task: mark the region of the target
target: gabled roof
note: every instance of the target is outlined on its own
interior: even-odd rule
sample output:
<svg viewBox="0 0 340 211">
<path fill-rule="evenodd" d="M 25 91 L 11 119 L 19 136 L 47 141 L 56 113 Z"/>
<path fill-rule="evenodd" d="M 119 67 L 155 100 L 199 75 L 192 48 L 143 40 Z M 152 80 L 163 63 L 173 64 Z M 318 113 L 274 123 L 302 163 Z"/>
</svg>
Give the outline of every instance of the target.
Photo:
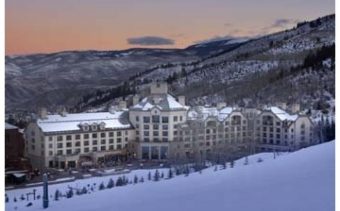
<svg viewBox="0 0 340 211">
<path fill-rule="evenodd" d="M 113 113 L 108 112 L 88 113 L 78 113 L 66 114 L 66 116 L 56 115 L 47 115 L 47 119 L 37 119 L 37 123 L 43 132 L 54 132 L 71 131 L 80 130 L 80 125 L 83 124 L 88 124 L 88 125 L 104 123 L 106 129 L 120 129 L 130 128 L 131 126 L 128 119 L 127 111 L 116 111 Z"/>
<path fill-rule="evenodd" d="M 281 109 L 277 107 L 270 107 L 270 111 L 276 115 L 281 121 L 287 120 L 288 121 L 294 121 L 298 118 L 298 114 L 292 115 Z"/>
<path fill-rule="evenodd" d="M 175 98 L 169 94 L 153 94 L 145 98 L 137 104 L 130 109 L 135 110 L 141 110 L 146 111 L 150 110 L 155 107 L 162 111 L 175 110 L 186 110 L 189 108 L 188 107 L 183 105 L 178 102 L 177 102 Z"/>
</svg>

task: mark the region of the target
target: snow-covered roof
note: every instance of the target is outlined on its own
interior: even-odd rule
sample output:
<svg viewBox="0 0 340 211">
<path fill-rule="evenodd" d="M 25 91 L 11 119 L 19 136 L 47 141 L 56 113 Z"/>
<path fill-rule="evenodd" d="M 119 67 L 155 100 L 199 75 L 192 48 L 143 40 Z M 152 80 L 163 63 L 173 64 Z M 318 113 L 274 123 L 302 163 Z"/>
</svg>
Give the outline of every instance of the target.
<svg viewBox="0 0 340 211">
<path fill-rule="evenodd" d="M 292 115 L 283 110 L 278 107 L 270 107 L 270 111 L 274 113 L 279 119 L 283 121 L 286 120 L 290 121 L 294 121 L 298 118 L 298 114 Z"/>
<path fill-rule="evenodd" d="M 151 95 L 145 98 L 137 104 L 132 107 L 131 109 L 134 110 L 141 110 L 146 111 L 150 110 L 155 107 L 161 110 L 186 110 L 189 108 L 188 107 L 183 105 L 178 102 L 177 101 L 174 97 L 169 94 L 159 94 L 155 95 Z"/>
<path fill-rule="evenodd" d="M 108 112 L 88 113 L 80 113 L 66 114 L 66 116 L 56 115 L 47 115 L 47 119 L 37 119 L 37 123 L 43 132 L 52 132 L 67 131 L 71 131 L 80 130 L 80 124 L 86 124 L 90 125 L 95 124 L 101 125 L 99 124 L 104 123 L 106 129 L 121 129 L 130 128 L 131 126 L 128 120 L 128 116 L 127 111 L 116 111 L 113 113 Z"/>
<path fill-rule="evenodd" d="M 188 113 L 188 119 L 191 120 L 201 119 L 204 120 L 208 118 L 209 117 L 215 117 L 220 121 L 222 121 L 229 116 L 229 114 L 233 112 L 234 110 L 234 108 L 230 107 L 225 107 L 221 109 L 219 109 L 215 107 L 211 107 L 195 106 L 197 107 L 193 107 Z"/>
<path fill-rule="evenodd" d="M 15 126 L 6 122 L 5 123 L 5 129 L 17 129 L 19 128 Z"/>
</svg>

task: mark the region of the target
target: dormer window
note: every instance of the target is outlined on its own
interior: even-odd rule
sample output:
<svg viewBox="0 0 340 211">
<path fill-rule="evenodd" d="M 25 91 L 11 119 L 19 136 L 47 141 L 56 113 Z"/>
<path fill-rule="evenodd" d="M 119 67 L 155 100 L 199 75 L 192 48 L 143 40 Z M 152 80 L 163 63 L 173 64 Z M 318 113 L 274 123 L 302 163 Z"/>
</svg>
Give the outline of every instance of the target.
<svg viewBox="0 0 340 211">
<path fill-rule="evenodd" d="M 96 131 L 98 127 L 97 128 L 97 124 L 93 124 L 92 126 L 91 124 L 91 130 Z"/>
<path fill-rule="evenodd" d="M 105 128 L 105 123 L 103 122 L 101 122 L 99 126 L 100 128 L 100 130 L 104 130 Z"/>
<path fill-rule="evenodd" d="M 85 124 L 81 125 L 81 127 L 84 131 L 88 131 L 89 129 L 89 125 L 88 124 Z"/>
</svg>

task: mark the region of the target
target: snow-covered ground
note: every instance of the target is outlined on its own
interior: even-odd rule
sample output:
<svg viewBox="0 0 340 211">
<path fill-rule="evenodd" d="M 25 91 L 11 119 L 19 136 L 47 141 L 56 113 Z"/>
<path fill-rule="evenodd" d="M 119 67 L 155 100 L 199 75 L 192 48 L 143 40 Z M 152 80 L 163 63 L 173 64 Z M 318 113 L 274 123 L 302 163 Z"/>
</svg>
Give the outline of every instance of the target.
<svg viewBox="0 0 340 211">
<path fill-rule="evenodd" d="M 214 166 L 199 173 L 193 173 L 186 177 L 185 175 L 176 176 L 172 179 L 153 182 L 147 180 L 148 170 L 136 170 L 125 175 L 131 179 L 136 175 L 144 177 L 144 183 L 102 190 L 79 196 L 74 196 L 70 199 L 63 198 L 58 201 L 50 200 L 50 210 L 94 211 L 99 210 L 136 210 L 140 211 L 161 210 L 165 211 L 182 210 L 193 210 L 197 211 L 204 210 L 231 210 L 236 211 L 240 210 L 265 211 L 299 211 L 303 210 L 314 211 L 335 210 L 335 152 L 334 141 L 311 147 L 292 153 L 274 157 L 272 153 L 254 155 L 248 157 L 249 164 L 244 166 L 245 158 L 236 162 L 234 168 L 220 169 L 216 171 Z M 6 205 L 6 210 L 42 210 L 42 201 L 33 201 L 33 207 L 25 207 L 26 202 L 19 201 L 20 195 L 32 190 L 32 188 L 7 191 L 10 201 Z M 106 185 L 109 178 L 115 179 L 119 176 L 111 176 L 107 177 L 100 177 L 78 180 L 74 182 L 49 186 L 50 194 L 54 195 L 55 190 L 65 191 L 67 186 L 80 187 L 89 183 L 98 185 L 103 181 Z M 14 195 L 18 198 L 18 202 L 13 202 Z M 167 177 L 167 169 L 162 169 Z M 41 194 L 41 188 L 37 188 L 38 193 Z M 263 162 L 257 162 L 260 157 Z"/>
</svg>

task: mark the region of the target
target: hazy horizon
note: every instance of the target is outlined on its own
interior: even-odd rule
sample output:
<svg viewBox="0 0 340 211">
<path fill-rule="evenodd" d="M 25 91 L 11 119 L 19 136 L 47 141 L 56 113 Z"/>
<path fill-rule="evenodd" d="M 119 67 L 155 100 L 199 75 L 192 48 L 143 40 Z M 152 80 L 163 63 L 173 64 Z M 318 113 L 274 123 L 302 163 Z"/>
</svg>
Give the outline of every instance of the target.
<svg viewBox="0 0 340 211">
<path fill-rule="evenodd" d="M 201 41 L 226 37 L 254 37 L 291 28 L 298 22 L 307 21 L 335 13 L 335 2 L 331 0 L 301 0 L 275 1 L 263 0 L 254 2 L 249 0 L 243 1 L 220 1 L 188 0 L 184 2 L 179 0 L 167 1 L 143 0 L 145 1 L 101 0 L 95 1 L 85 0 L 79 1 L 75 0 L 45 1 L 41 0 L 31 1 L 7 0 L 5 7 L 6 12 L 5 17 L 6 55 L 15 55 L 58 52 L 63 51 L 106 50 L 123 50 L 133 48 L 184 48 Z"/>
</svg>

